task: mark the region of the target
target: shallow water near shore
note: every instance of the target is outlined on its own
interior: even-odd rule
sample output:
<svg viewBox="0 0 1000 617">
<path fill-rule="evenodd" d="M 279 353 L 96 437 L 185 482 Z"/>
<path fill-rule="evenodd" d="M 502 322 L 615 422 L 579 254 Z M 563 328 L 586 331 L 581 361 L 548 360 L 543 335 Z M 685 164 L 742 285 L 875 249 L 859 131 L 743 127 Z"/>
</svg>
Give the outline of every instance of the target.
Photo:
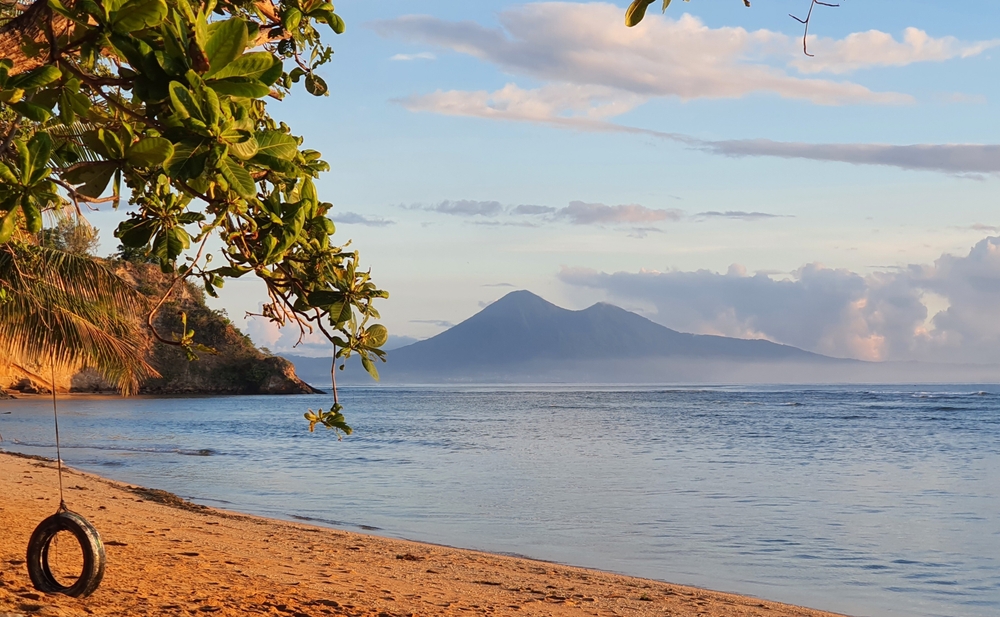
<svg viewBox="0 0 1000 617">
<path fill-rule="evenodd" d="M 72 396 L 59 401 L 64 460 L 70 465 L 118 480 L 171 491 L 201 503 L 269 516 L 304 520 L 384 535 L 519 555 L 741 593 L 855 615 L 994 616 L 1000 613 L 1000 399 L 1000 386 L 865 386 L 806 388 L 347 388 L 341 397 L 355 434 L 340 442 L 329 432 L 308 433 L 303 411 L 329 406 L 329 396 L 105 399 Z M 3 450 L 55 456 L 49 400 L 0 401 Z"/>
</svg>

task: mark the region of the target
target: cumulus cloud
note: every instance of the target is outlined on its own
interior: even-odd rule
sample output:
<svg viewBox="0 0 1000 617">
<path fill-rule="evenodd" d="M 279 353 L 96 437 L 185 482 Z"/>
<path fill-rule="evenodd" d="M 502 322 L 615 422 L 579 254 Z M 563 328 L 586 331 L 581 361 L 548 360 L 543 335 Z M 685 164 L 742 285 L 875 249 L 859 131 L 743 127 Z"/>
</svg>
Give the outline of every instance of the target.
<svg viewBox="0 0 1000 617">
<path fill-rule="evenodd" d="M 256 345 L 267 348 L 273 353 L 279 353 L 312 356 L 330 355 L 333 350 L 332 344 L 319 331 L 307 332 L 300 338 L 301 333 L 298 328 L 288 326 L 281 328 L 275 323 L 265 318 L 258 316 L 252 316 L 247 319 L 247 333 Z"/>
<path fill-rule="evenodd" d="M 809 47 L 815 57 L 809 58 L 799 57 L 791 64 L 802 73 L 815 73 L 826 72 L 841 74 L 874 67 L 904 66 L 920 62 L 940 62 L 957 58 L 967 58 L 979 55 L 989 49 L 1000 45 L 1000 40 L 994 40 L 965 43 L 951 36 L 936 38 L 922 30 L 910 27 L 904 30 L 902 41 L 898 41 L 890 34 L 875 30 L 851 34 L 840 40 L 810 37 Z"/>
<path fill-rule="evenodd" d="M 857 70 L 972 57 L 1000 44 L 1000 40 L 963 42 L 953 37 L 933 37 L 923 31 L 909 27 L 899 41 L 891 34 L 875 31 L 851 34 L 842 39 L 810 38 L 816 58 L 802 58 L 800 39 L 777 32 L 726 27 L 711 28 L 689 14 L 675 19 L 651 14 L 639 29 L 605 27 L 620 20 L 620 6 L 600 3 L 533 3 L 509 9 L 499 14 L 500 28 L 489 28 L 473 22 L 452 22 L 428 16 L 413 15 L 373 23 L 372 28 L 382 36 L 406 39 L 482 59 L 510 74 L 543 82 L 538 87 L 525 89 L 512 82 L 495 91 L 440 90 L 408 97 L 396 101 L 410 111 L 544 124 L 574 130 L 639 134 L 671 140 L 708 153 L 729 156 L 763 156 L 874 165 L 966 175 L 1000 173 L 1000 146 L 969 144 L 813 144 L 764 140 L 703 140 L 691 136 L 620 125 L 609 121 L 655 97 L 676 97 L 684 100 L 730 98 L 767 94 L 824 105 L 867 104 L 890 105 L 914 103 L 912 96 L 894 92 L 876 92 L 849 80 L 815 78 L 816 74 L 841 75 Z M 953 93 L 951 100 L 982 100 Z"/>
<path fill-rule="evenodd" d="M 829 355 L 874 360 L 922 360 L 968 362 L 1000 362 L 1000 321 L 996 317 L 1000 299 L 1000 237 L 989 237 L 976 244 L 966 256 L 944 255 L 932 264 L 918 264 L 865 275 L 809 263 L 782 280 L 760 273 L 751 276 L 739 265 L 722 274 L 709 271 L 651 271 L 605 273 L 576 267 L 564 269 L 558 277 L 567 284 L 602 290 L 614 301 L 624 303 L 640 302 L 656 308 L 650 318 L 676 330 L 751 338 L 764 338 Z"/>
<path fill-rule="evenodd" d="M 282 328 L 268 319 L 258 316 L 252 316 L 247 319 L 247 333 L 256 345 L 267 348 L 270 352 L 279 354 L 315 357 L 330 357 L 333 352 L 333 346 L 318 330 L 307 334 L 299 341 L 300 331 L 297 327 L 289 326 Z M 409 336 L 401 336 L 390 333 L 387 341 L 382 349 L 387 351 L 405 346 L 420 340 Z"/>
<path fill-rule="evenodd" d="M 826 105 L 856 104 L 899 104 L 913 101 L 907 94 L 874 91 L 852 82 L 800 77 L 787 68 L 797 52 L 794 38 L 777 32 L 728 27 L 711 28 L 689 14 L 676 19 L 652 16 L 642 29 L 608 28 L 607 24 L 620 22 L 620 7 L 603 3 L 582 4 L 549 2 L 523 5 L 499 13 L 500 28 L 490 28 L 471 22 L 452 22 L 428 16 L 414 15 L 376 22 L 372 26 L 379 35 L 407 39 L 479 58 L 509 72 L 568 86 L 607 89 L 644 98 L 674 96 L 686 100 L 701 98 L 736 98 L 759 92 Z M 859 46 L 854 43 L 838 48 L 839 60 L 830 67 L 843 67 L 856 60 L 848 53 Z M 786 65 L 783 69 L 766 61 L 775 58 Z M 898 53 L 893 46 L 885 46 L 886 50 Z"/>
<path fill-rule="evenodd" d="M 395 224 L 395 221 L 378 217 L 369 217 L 353 212 L 334 213 L 331 218 L 335 223 L 350 224 L 356 224 L 374 227 L 383 227 Z"/>
</svg>

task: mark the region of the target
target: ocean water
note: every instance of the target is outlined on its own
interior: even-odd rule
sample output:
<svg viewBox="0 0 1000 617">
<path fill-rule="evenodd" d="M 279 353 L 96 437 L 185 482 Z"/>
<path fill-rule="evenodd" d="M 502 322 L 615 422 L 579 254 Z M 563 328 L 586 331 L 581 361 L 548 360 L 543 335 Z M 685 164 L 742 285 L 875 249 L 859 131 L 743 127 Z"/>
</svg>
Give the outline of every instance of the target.
<svg viewBox="0 0 1000 617">
<path fill-rule="evenodd" d="M 64 461 L 71 465 L 123 481 L 167 490 L 208 505 L 390 536 L 519 555 L 758 596 L 860 616 L 1000 616 L 1000 386 L 757 388 L 704 388 L 494 387 L 347 388 L 341 396 L 355 434 L 341 441 L 321 428 L 311 435 L 301 413 L 330 403 L 328 396 L 103 399 L 72 397 L 60 401 Z M 0 432 L 5 450 L 54 456 L 50 403 L 41 399 L 0 402 Z"/>
</svg>

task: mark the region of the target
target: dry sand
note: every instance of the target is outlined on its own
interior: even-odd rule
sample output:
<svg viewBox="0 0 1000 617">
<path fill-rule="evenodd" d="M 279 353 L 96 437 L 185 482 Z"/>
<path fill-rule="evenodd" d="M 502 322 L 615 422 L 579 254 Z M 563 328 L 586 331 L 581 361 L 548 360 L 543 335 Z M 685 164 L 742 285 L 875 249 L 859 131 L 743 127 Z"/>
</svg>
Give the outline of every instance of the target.
<svg viewBox="0 0 1000 617">
<path fill-rule="evenodd" d="M 88 518 L 101 532 L 107 550 L 107 569 L 102 585 L 93 596 L 82 600 L 38 593 L 31 586 L 23 559 L 29 536 L 39 521 L 55 512 L 59 501 L 54 463 L 0 454 L 0 616 L 182 615 L 318 617 L 326 615 L 375 616 L 471 615 L 640 616 L 829 617 L 833 614 L 745 597 L 537 561 L 385 538 L 260 518 L 194 506 L 165 493 L 136 488 L 72 470 L 64 476 L 67 506 Z"/>
</svg>

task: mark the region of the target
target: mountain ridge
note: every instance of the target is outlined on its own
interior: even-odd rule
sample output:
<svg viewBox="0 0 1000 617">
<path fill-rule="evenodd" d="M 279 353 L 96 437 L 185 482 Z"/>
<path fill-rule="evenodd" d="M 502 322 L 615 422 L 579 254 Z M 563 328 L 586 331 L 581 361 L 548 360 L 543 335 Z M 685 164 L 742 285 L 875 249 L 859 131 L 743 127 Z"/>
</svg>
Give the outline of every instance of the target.
<svg viewBox="0 0 1000 617">
<path fill-rule="evenodd" d="M 509 293 L 462 322 L 433 337 L 390 351 L 387 363 L 378 366 L 386 383 L 669 383 L 808 381 L 803 369 L 816 373 L 839 367 L 858 367 L 867 364 L 861 361 L 835 358 L 761 339 L 745 339 L 678 332 L 604 301 L 576 311 L 558 307 L 529 291 L 520 290 Z M 323 384 L 329 380 L 329 360 L 290 356 L 301 376 Z M 360 370 L 352 366 L 342 373 L 344 383 L 366 383 Z"/>
</svg>

